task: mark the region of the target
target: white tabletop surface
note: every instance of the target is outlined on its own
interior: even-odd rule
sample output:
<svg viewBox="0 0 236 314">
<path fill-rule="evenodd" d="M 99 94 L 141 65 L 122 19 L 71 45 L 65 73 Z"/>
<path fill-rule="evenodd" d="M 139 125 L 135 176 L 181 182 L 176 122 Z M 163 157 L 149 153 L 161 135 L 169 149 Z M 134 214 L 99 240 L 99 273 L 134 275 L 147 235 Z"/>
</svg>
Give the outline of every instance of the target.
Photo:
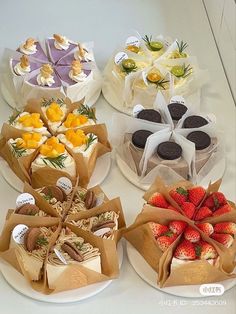
<svg viewBox="0 0 236 314">
<path fill-rule="evenodd" d="M 235 108 L 215 45 L 201 0 L 135 0 L 95 0 L 79 1 L 74 0 L 26 1 L 0 0 L 0 54 L 5 47 L 14 48 L 26 38 L 31 36 L 46 37 L 54 33 L 61 33 L 74 40 L 95 40 L 95 54 L 99 67 L 103 69 L 112 51 L 135 29 L 144 34 L 160 34 L 169 35 L 173 38 L 183 39 L 188 42 L 192 52 L 198 57 L 199 63 L 202 68 L 208 68 L 211 78 L 209 84 L 203 90 L 202 108 L 206 111 L 215 113 L 220 127 L 224 129 L 227 154 L 227 168 L 221 190 L 226 193 L 229 199 L 235 200 L 236 183 L 235 168 Z M 203 310 L 210 314 L 226 313 L 231 314 L 236 313 L 236 287 L 230 290 L 220 297 L 203 299 L 184 299 L 165 294 L 154 289 L 138 277 L 125 256 L 119 279 L 115 280 L 108 288 L 98 295 L 82 302 L 66 305 L 57 305 L 38 302 L 27 298 L 19 294 L 10 287 L 0 274 L 0 313 L 4 314 L 53 313 L 62 314 L 77 313 L 153 313 L 197 313 Z M 120 196 L 128 225 L 132 222 L 142 206 L 142 191 L 127 182 L 113 161 L 112 168 L 109 175 L 103 183 L 102 187 L 109 197 Z M 13 207 L 17 194 L 0 176 L 0 229 L 2 228 L 7 208 Z M 101 96 L 96 105 L 99 119 L 106 122 L 109 129 L 111 120 L 111 116 L 114 111 Z M 11 110 L 1 99 L 0 116 L 1 123 L 7 119 Z"/>
</svg>

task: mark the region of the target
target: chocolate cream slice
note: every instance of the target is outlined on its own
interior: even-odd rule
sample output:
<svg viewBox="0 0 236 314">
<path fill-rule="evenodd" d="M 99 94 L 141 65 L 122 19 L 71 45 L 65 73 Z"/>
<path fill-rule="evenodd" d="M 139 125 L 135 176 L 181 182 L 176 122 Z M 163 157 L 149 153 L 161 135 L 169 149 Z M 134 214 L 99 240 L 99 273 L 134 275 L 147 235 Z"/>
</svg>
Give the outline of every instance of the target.
<svg viewBox="0 0 236 314">
<path fill-rule="evenodd" d="M 140 119 L 141 119 L 157 123 L 162 123 L 162 119 L 160 113 L 157 111 L 153 109 L 144 109 L 138 113 L 137 118 Z"/>
<path fill-rule="evenodd" d="M 172 103 L 168 105 L 168 107 L 172 120 L 177 121 L 179 121 L 186 112 L 187 111 L 187 107 L 185 105 L 178 103 Z"/>
<path fill-rule="evenodd" d="M 209 123 L 208 122 L 205 118 L 201 117 L 203 116 L 194 115 L 190 115 L 192 116 L 188 116 L 184 121 L 183 124 L 183 128 L 198 128 L 203 126 Z"/>
</svg>

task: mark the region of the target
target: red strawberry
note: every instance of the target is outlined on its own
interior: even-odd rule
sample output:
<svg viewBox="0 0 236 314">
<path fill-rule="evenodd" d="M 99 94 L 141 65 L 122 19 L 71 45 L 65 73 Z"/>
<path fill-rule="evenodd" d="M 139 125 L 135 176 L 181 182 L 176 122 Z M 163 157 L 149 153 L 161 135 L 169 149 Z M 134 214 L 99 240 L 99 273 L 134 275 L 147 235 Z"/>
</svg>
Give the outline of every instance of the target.
<svg viewBox="0 0 236 314">
<path fill-rule="evenodd" d="M 170 232 L 171 233 L 161 236 L 156 240 L 159 247 L 163 252 L 167 250 L 170 245 L 174 242 L 177 237 L 177 236 Z"/>
<path fill-rule="evenodd" d="M 169 204 L 166 200 L 164 196 L 160 193 L 157 192 L 155 193 L 149 198 L 148 202 L 149 204 L 157 207 L 166 208 L 170 205 Z"/>
<path fill-rule="evenodd" d="M 214 232 L 214 228 L 213 228 L 212 224 L 205 222 L 207 223 L 200 223 L 195 225 L 202 231 L 209 236 Z"/>
<path fill-rule="evenodd" d="M 195 211 L 195 205 L 189 202 L 184 202 L 181 207 L 185 214 L 188 218 L 192 219 L 193 216 Z"/>
<path fill-rule="evenodd" d="M 174 257 L 175 257 L 182 260 L 192 260 L 196 259 L 196 256 L 194 246 L 190 241 L 184 240 L 177 246 L 177 247 L 174 253 Z"/>
<path fill-rule="evenodd" d="M 220 207 L 226 204 L 227 202 L 227 201 L 223 193 L 219 192 L 214 192 L 209 196 L 208 196 L 204 202 L 204 206 L 206 206 L 213 210 L 215 210 Z"/>
<path fill-rule="evenodd" d="M 171 204 L 170 206 L 169 204 L 168 209 L 175 211 L 179 213 L 179 210 L 173 206 Z"/>
<path fill-rule="evenodd" d="M 212 211 L 207 207 L 206 206 L 199 208 L 199 210 L 197 212 L 194 220 L 199 221 L 197 220 L 201 220 L 208 217 L 212 216 Z"/>
<path fill-rule="evenodd" d="M 195 244 L 195 251 L 198 258 L 207 260 L 208 259 L 213 259 L 217 257 L 218 256 L 217 252 L 214 247 L 210 244 L 204 241 L 200 241 L 200 242 Z"/>
<path fill-rule="evenodd" d="M 174 190 L 171 190 L 169 193 L 170 195 L 175 201 L 178 205 L 182 205 L 183 203 L 183 202 L 187 201 L 188 192 L 183 187 L 179 187 Z"/>
<path fill-rule="evenodd" d="M 195 229 L 189 226 L 185 229 L 184 234 L 185 239 L 193 243 L 198 242 L 200 239 L 200 235 L 199 231 L 198 231 Z"/>
<path fill-rule="evenodd" d="M 157 207 L 163 208 L 167 208 L 169 205 L 169 204 L 166 200 L 165 198 L 161 193 L 155 192 L 150 198 L 148 201 L 149 204 Z"/>
<path fill-rule="evenodd" d="M 201 202 L 203 199 L 205 195 L 205 193 L 206 193 L 204 188 L 199 186 L 198 186 L 188 189 L 188 200 L 196 206 L 198 206 Z"/>
<path fill-rule="evenodd" d="M 164 234 L 169 230 L 167 226 L 156 223 L 153 223 L 153 222 L 149 224 L 152 230 L 154 237 L 156 238 Z"/>
<path fill-rule="evenodd" d="M 171 221 L 169 224 L 169 228 L 173 233 L 178 235 L 181 234 L 184 230 L 187 224 L 186 222 L 182 221 Z"/>
<path fill-rule="evenodd" d="M 236 233 L 236 223 L 230 222 L 224 222 L 220 223 L 217 223 L 214 227 L 214 232 L 224 234 L 230 234 L 235 235 Z"/>
<path fill-rule="evenodd" d="M 222 215 L 231 211 L 231 206 L 228 204 L 226 204 L 224 205 L 218 209 L 213 213 L 213 216 L 218 216 Z"/>
<path fill-rule="evenodd" d="M 234 240 L 234 238 L 229 234 L 221 234 L 213 233 L 211 236 L 211 238 L 227 247 L 228 249 L 231 246 Z"/>
</svg>

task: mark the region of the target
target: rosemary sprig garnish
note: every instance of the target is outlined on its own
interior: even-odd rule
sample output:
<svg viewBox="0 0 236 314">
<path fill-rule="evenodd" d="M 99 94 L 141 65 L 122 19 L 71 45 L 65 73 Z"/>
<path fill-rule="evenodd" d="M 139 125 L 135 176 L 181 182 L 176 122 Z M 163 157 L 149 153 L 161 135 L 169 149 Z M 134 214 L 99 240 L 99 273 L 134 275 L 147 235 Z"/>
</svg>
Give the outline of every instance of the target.
<svg viewBox="0 0 236 314">
<path fill-rule="evenodd" d="M 50 201 L 53 197 L 51 189 L 49 189 L 48 192 L 48 194 L 43 195 L 43 197 L 46 201 Z"/>
<path fill-rule="evenodd" d="M 90 108 L 89 106 L 85 105 L 81 105 L 80 108 L 77 109 L 77 112 L 78 114 L 87 116 L 88 118 L 93 120 L 96 121 L 97 119 L 95 115 L 95 111 L 94 108 Z"/>
<path fill-rule="evenodd" d="M 86 146 L 86 147 L 84 151 L 86 151 L 90 146 L 97 138 L 97 136 L 91 133 L 91 135 L 90 133 L 87 141 Z"/>
<path fill-rule="evenodd" d="M 36 239 L 36 244 L 41 247 L 42 246 L 49 244 L 48 243 L 48 241 L 45 237 L 41 236 L 42 237 L 38 237 L 37 241 Z"/>
<path fill-rule="evenodd" d="M 83 202 L 85 198 L 85 193 L 80 192 L 79 195 L 80 198 Z"/>
<path fill-rule="evenodd" d="M 11 126 L 12 125 L 16 119 L 22 112 L 23 111 L 20 111 L 16 109 L 15 109 L 12 115 L 9 117 L 8 122 Z"/>
<path fill-rule="evenodd" d="M 68 156 L 67 156 L 63 154 L 60 155 L 56 157 L 48 157 L 42 158 L 43 162 L 47 165 L 49 164 L 47 163 L 53 164 L 51 165 L 55 168 L 61 168 L 59 169 L 65 168 L 64 162 L 65 160 Z"/>
<path fill-rule="evenodd" d="M 79 242 L 74 242 L 75 246 L 80 250 L 82 249 L 83 245 L 83 243 Z"/>
<path fill-rule="evenodd" d="M 14 143 L 9 144 L 11 145 L 13 156 L 17 157 L 18 158 L 23 156 L 27 151 L 26 149 L 20 146 L 16 146 L 18 145 Z"/>
<path fill-rule="evenodd" d="M 192 68 L 189 63 L 185 68 L 185 65 L 183 65 L 184 69 L 184 75 L 181 77 L 185 78 L 189 76 L 192 72 Z"/>
<path fill-rule="evenodd" d="M 177 41 L 176 41 L 180 55 L 188 46 L 189 45 L 185 42 L 183 42 L 182 39 L 180 43 Z"/>
<path fill-rule="evenodd" d="M 165 90 L 165 85 L 163 85 L 169 82 L 169 80 L 167 80 L 163 78 L 164 79 L 159 80 L 156 82 L 149 81 L 148 79 L 147 79 L 150 83 L 155 84 L 157 88 L 161 88 L 161 89 Z"/>
<path fill-rule="evenodd" d="M 60 106 L 64 105 L 65 103 L 63 99 L 61 98 L 56 99 L 54 98 L 49 99 L 43 98 L 41 105 L 44 107 L 47 107 L 51 105 L 51 103 L 55 102 L 56 103 Z"/>
<path fill-rule="evenodd" d="M 151 49 L 151 48 L 150 44 L 152 40 L 152 36 L 149 36 L 149 37 L 146 35 L 143 37 L 142 38 L 148 47 Z"/>
</svg>

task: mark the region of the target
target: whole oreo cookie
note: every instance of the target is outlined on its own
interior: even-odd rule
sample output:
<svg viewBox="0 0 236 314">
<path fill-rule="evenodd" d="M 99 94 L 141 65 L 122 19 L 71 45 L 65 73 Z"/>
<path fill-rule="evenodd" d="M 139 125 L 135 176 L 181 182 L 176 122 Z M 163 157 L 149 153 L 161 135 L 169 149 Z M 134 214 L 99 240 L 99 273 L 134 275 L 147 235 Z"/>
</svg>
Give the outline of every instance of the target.
<svg viewBox="0 0 236 314">
<path fill-rule="evenodd" d="M 187 107 L 185 105 L 178 103 L 172 103 L 168 105 L 168 107 L 171 117 L 174 121 L 179 121 L 186 112 L 187 111 Z"/>
<path fill-rule="evenodd" d="M 134 132 L 132 136 L 132 141 L 133 145 L 139 148 L 144 148 L 148 137 L 153 134 L 153 133 L 147 130 L 139 130 L 135 132 Z"/>
<path fill-rule="evenodd" d="M 141 119 L 157 123 L 161 123 L 161 116 L 159 112 L 153 109 L 144 109 L 138 113 L 137 118 L 140 119 Z"/>
<path fill-rule="evenodd" d="M 183 128 L 198 128 L 203 126 L 209 123 L 208 122 L 205 118 L 204 118 L 201 116 L 195 115 L 193 115 L 188 117 L 184 120 L 183 124 Z"/>
<path fill-rule="evenodd" d="M 210 137 L 207 133 L 200 131 L 195 131 L 188 134 L 187 139 L 195 144 L 196 151 L 197 150 L 202 150 L 210 146 L 211 142 L 211 138 Z"/>
<path fill-rule="evenodd" d="M 157 153 L 162 159 L 169 160 L 173 160 L 178 158 L 181 157 L 182 153 L 182 149 L 180 145 L 176 143 L 170 141 L 167 141 L 160 143 L 157 148 Z"/>
</svg>

